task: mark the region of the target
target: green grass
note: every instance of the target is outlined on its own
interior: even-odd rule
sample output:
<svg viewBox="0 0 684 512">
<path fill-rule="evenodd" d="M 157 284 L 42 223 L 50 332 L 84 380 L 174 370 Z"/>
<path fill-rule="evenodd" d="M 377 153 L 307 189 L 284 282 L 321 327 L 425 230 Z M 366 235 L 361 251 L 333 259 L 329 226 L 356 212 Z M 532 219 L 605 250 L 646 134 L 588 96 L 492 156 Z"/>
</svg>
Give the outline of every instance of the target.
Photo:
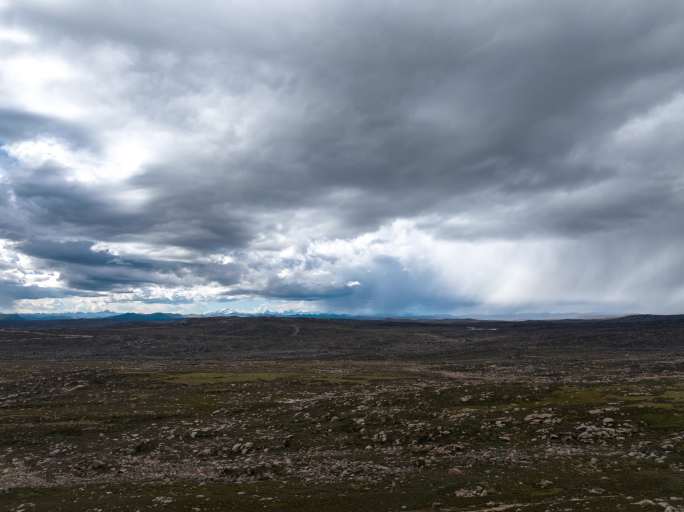
<svg viewBox="0 0 684 512">
<path fill-rule="evenodd" d="M 651 429 L 677 429 L 684 428 L 684 414 L 673 412 L 648 412 L 641 415 L 641 420 L 645 422 Z"/>
<path fill-rule="evenodd" d="M 563 388 L 553 391 L 548 399 L 549 404 L 560 405 L 583 405 L 600 404 L 605 402 L 607 398 L 606 390 L 601 388 L 563 387 Z"/>
<path fill-rule="evenodd" d="M 679 403 L 684 404 L 684 390 L 680 389 L 671 389 L 666 391 L 662 394 L 662 398 L 666 400 Z"/>
</svg>

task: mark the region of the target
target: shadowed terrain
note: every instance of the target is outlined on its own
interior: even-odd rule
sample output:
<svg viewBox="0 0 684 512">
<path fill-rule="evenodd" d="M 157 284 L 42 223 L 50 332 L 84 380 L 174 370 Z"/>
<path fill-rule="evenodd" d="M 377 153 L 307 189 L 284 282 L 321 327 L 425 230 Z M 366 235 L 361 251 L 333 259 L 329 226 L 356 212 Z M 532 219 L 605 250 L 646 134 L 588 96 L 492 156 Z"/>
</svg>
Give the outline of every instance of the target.
<svg viewBox="0 0 684 512">
<path fill-rule="evenodd" d="M 131 323 L 112 319 L 28 322 L 8 318 L 0 326 L 0 509 L 13 511 L 218 510 L 382 510 L 527 511 L 684 510 L 684 318 L 637 316 L 619 319 L 517 322 L 449 321 L 373 321 L 294 318 L 207 318 Z"/>
</svg>

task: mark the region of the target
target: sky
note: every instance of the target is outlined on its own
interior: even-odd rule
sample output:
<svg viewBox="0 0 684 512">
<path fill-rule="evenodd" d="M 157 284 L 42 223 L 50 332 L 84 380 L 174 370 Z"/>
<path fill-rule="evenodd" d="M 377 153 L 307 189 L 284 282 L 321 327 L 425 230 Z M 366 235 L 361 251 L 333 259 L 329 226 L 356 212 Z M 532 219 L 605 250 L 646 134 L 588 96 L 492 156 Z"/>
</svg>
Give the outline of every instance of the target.
<svg viewBox="0 0 684 512">
<path fill-rule="evenodd" d="M 92 0 L 0 0 L 0 312 L 118 311 L 199 313 L 299 311 L 378 315 L 485 315 L 683 313 L 684 307 L 684 3 L 679 0 L 394 1 L 306 0 L 268 1 Z"/>
</svg>

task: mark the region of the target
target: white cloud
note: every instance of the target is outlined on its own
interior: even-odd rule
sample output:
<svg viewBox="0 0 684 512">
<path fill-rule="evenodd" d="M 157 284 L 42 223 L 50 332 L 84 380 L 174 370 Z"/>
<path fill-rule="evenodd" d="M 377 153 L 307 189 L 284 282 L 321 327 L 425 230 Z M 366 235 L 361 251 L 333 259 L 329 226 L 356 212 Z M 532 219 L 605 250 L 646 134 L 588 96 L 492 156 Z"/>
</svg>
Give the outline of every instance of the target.
<svg viewBox="0 0 684 512">
<path fill-rule="evenodd" d="M 131 140 L 116 142 L 110 147 L 106 148 L 104 155 L 96 155 L 86 150 L 74 149 L 67 144 L 54 138 L 40 137 L 35 139 L 19 141 L 2 146 L 3 150 L 10 156 L 19 161 L 21 165 L 34 169 L 38 169 L 46 165 L 55 165 L 62 169 L 67 170 L 69 178 L 84 183 L 122 181 L 128 178 L 137 172 L 147 160 L 148 149 L 141 141 Z M 141 191 L 137 191 L 138 197 L 135 197 L 136 191 L 125 191 L 129 198 L 140 200 Z"/>
<path fill-rule="evenodd" d="M 19 45 L 29 45 L 35 42 L 35 37 L 31 34 L 25 31 L 19 30 L 15 28 L 4 28 L 0 27 L 0 42 L 9 43 Z M 2 9 L 2 4 L 0 4 L 0 9 Z"/>
</svg>

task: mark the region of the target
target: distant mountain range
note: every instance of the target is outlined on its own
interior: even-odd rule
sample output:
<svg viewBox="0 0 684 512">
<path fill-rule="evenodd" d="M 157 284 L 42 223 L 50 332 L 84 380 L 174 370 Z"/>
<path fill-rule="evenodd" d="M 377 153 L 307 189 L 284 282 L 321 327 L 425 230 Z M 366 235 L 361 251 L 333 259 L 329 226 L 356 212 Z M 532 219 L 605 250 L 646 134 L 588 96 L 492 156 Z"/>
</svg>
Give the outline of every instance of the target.
<svg viewBox="0 0 684 512">
<path fill-rule="evenodd" d="M 120 315 L 120 313 L 109 311 L 102 311 L 98 312 L 75 312 L 53 313 L 40 313 L 0 314 L 0 320 L 11 318 L 28 321 L 51 321 L 58 320 L 81 319 L 95 319 L 106 318 Z"/>
<path fill-rule="evenodd" d="M 257 317 L 312 318 L 350 320 L 384 320 L 467 321 L 471 322 L 482 321 L 523 321 L 568 320 L 609 320 L 624 323 L 676 321 L 684 320 L 684 315 L 662 315 L 640 314 L 622 316 L 562 314 L 512 315 L 508 316 L 500 315 L 486 315 L 470 318 L 442 315 L 359 315 L 340 313 L 317 313 L 294 311 L 265 311 L 257 313 L 245 313 L 228 310 L 223 310 L 202 314 L 185 315 L 159 312 L 146 314 L 140 313 L 119 313 L 108 311 L 83 313 L 75 312 L 62 313 L 8 314 L 0 314 L 0 325 L 15 324 L 31 322 L 55 322 L 75 320 L 100 320 L 108 323 L 159 322 L 179 321 L 187 318 L 240 317 L 246 318 Z"/>
<path fill-rule="evenodd" d="M 75 313 L 53 314 L 0 314 L 0 324 L 35 322 L 50 322 L 70 320 L 104 320 L 108 322 L 164 322 L 181 320 L 187 317 L 183 315 L 157 312 L 149 314 L 104 312 L 96 312 L 94 313 Z"/>
</svg>

